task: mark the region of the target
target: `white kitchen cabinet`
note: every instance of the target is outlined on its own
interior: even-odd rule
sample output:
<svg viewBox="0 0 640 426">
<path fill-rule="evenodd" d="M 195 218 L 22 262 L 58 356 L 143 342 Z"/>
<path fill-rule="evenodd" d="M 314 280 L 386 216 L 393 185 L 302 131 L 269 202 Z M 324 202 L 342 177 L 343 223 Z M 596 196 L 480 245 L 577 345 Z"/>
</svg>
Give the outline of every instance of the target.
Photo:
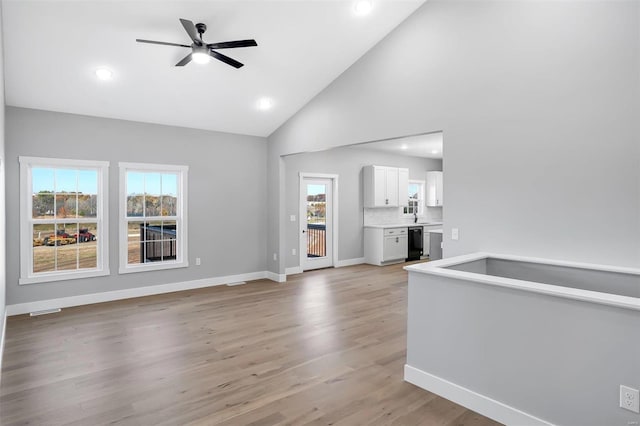
<svg viewBox="0 0 640 426">
<path fill-rule="evenodd" d="M 398 168 L 398 197 L 399 203 L 398 203 L 400 207 L 404 207 L 408 206 L 408 200 L 409 196 L 408 192 L 409 170 L 405 168 Z"/>
<path fill-rule="evenodd" d="M 366 227 L 364 234 L 365 263 L 376 265 L 382 265 L 394 263 L 404 262 L 408 255 L 408 228 L 376 228 Z"/>
<path fill-rule="evenodd" d="M 443 171 L 430 171 L 426 173 L 426 207 L 438 207 L 443 206 Z"/>
<path fill-rule="evenodd" d="M 408 169 L 400 169 L 395 167 L 379 166 L 372 165 L 363 167 L 364 193 L 364 207 L 395 207 L 407 205 L 408 200 Z"/>
</svg>

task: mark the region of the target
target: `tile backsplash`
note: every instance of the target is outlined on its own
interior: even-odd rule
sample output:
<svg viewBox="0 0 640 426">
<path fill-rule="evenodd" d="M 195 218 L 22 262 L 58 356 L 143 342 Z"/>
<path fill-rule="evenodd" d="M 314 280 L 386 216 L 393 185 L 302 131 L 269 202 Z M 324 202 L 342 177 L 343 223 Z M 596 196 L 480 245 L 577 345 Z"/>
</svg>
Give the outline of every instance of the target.
<svg viewBox="0 0 640 426">
<path fill-rule="evenodd" d="M 413 223 L 413 217 L 405 217 L 402 212 L 403 208 L 393 207 L 388 208 L 364 208 L 364 214 L 363 221 L 364 225 L 392 224 L 403 223 Z M 442 207 L 427 207 L 425 214 L 419 216 L 419 221 L 436 222 L 441 222 L 443 217 L 442 214 Z"/>
</svg>

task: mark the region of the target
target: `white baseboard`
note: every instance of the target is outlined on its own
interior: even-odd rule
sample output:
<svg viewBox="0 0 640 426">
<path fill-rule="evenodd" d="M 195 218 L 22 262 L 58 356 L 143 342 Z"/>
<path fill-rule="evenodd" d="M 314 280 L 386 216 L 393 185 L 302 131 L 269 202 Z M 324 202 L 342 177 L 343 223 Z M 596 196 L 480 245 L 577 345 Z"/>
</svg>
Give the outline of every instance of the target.
<svg viewBox="0 0 640 426">
<path fill-rule="evenodd" d="M 515 408 L 431 374 L 405 364 L 404 373 L 404 380 L 426 390 L 436 394 L 485 416 L 504 424 L 508 425 L 553 426 L 553 424 L 521 411 Z"/>
<path fill-rule="evenodd" d="M 266 270 L 257 272 L 196 280 L 158 285 L 146 286 L 128 289 L 66 297 L 32 302 L 9 305 L 6 308 L 6 315 L 10 316 L 39 311 L 105 302 L 152 295 L 209 287 L 244 281 L 248 281 L 267 278 L 273 280 Z"/>
<path fill-rule="evenodd" d="M 286 268 L 285 271 L 285 275 L 299 274 L 304 272 L 303 271 L 302 267 L 298 266 L 294 267 Z"/>
<path fill-rule="evenodd" d="M 365 258 L 363 257 L 361 258 L 356 258 L 336 261 L 335 267 L 343 267 L 356 265 L 365 263 Z"/>
<path fill-rule="evenodd" d="M 356 258 L 343 260 L 339 260 L 334 263 L 336 268 L 356 265 L 365 263 L 365 258 L 364 257 L 360 258 Z M 290 267 L 285 269 L 285 275 L 299 274 L 304 272 L 301 266 L 297 266 L 295 267 Z"/>
<path fill-rule="evenodd" d="M 276 282 L 286 282 L 286 274 L 280 274 L 269 271 L 266 271 L 266 278 Z"/>
</svg>

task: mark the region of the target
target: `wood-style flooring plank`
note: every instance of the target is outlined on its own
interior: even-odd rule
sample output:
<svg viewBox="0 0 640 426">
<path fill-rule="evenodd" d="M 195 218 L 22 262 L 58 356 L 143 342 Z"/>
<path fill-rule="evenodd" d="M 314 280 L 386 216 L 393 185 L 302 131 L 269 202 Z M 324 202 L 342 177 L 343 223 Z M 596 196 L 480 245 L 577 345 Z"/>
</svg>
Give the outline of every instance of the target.
<svg viewBox="0 0 640 426">
<path fill-rule="evenodd" d="M 134 425 L 405 425 L 492 426 L 498 423 L 403 381 L 406 341 L 407 276 L 401 265 L 382 267 L 359 265 L 345 268 L 318 270 L 292 276 L 283 284 L 260 279 L 241 286 L 221 286 L 65 309 L 61 313 L 38 317 L 18 316 L 8 318 L 0 393 L 0 425 L 46 424 L 94 425 L 105 424 Z"/>
</svg>

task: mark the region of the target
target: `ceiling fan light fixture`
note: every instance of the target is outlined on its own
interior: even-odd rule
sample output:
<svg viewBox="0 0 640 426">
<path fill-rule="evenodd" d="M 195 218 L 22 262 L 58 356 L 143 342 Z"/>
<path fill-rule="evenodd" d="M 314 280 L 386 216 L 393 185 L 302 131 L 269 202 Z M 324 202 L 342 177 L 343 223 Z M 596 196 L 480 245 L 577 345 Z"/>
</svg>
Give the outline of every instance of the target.
<svg viewBox="0 0 640 426">
<path fill-rule="evenodd" d="M 196 50 L 194 47 L 194 50 L 192 54 L 192 59 L 195 63 L 200 64 L 205 64 L 209 62 L 211 58 L 207 51 L 203 50 Z"/>
<path fill-rule="evenodd" d="M 357 0 L 354 6 L 354 10 L 357 15 L 362 16 L 366 15 L 370 13 L 373 7 L 372 1 L 370 0 Z"/>
</svg>

